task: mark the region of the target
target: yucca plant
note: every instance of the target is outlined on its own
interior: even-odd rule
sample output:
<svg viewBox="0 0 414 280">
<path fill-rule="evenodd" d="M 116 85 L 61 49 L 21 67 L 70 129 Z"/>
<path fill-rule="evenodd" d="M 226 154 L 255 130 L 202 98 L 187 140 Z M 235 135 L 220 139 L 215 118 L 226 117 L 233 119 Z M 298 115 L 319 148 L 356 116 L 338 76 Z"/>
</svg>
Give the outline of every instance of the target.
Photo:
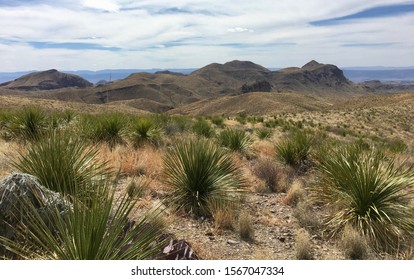
<svg viewBox="0 0 414 280">
<path fill-rule="evenodd" d="M 19 258 L 26 259 L 84 260 L 111 260 L 134 259 L 152 259 L 157 257 L 164 242 L 162 240 L 163 229 L 157 221 L 160 211 L 149 212 L 136 221 L 128 220 L 134 212 L 136 200 L 130 198 L 125 194 L 115 200 L 115 188 L 111 186 L 109 181 L 102 181 L 97 185 L 93 178 L 89 178 L 94 190 L 91 194 L 91 203 L 87 205 L 77 195 L 71 196 L 70 202 L 63 197 L 64 207 L 52 206 L 47 216 L 40 215 L 33 204 L 22 201 L 21 214 L 23 227 L 18 227 L 19 242 L 0 237 L 0 243 Z"/>
<path fill-rule="evenodd" d="M 236 152 L 246 152 L 251 145 L 252 144 L 252 140 L 251 138 L 244 130 L 231 128 L 228 128 L 224 130 L 218 135 L 218 143 L 222 146 Z"/>
<path fill-rule="evenodd" d="M 208 138 L 212 137 L 215 133 L 214 130 L 208 122 L 204 119 L 200 119 L 192 126 L 192 130 L 196 135 L 201 136 Z"/>
<path fill-rule="evenodd" d="M 46 114 L 38 108 L 34 107 L 29 107 L 15 113 L 16 115 L 10 120 L 8 128 L 11 137 L 19 140 L 24 142 L 29 141 L 36 141 L 40 139 L 48 129 L 49 123 L 48 123 Z"/>
<path fill-rule="evenodd" d="M 161 130 L 157 128 L 155 124 L 151 120 L 147 118 L 140 118 L 132 125 L 131 129 L 131 140 L 135 148 L 137 148 L 147 143 L 154 145 L 159 145 L 161 138 Z"/>
<path fill-rule="evenodd" d="M 308 159 L 311 149 L 313 143 L 313 139 L 308 133 L 301 131 L 296 131 L 287 138 L 282 140 L 275 145 L 276 155 L 281 161 L 293 167 L 299 167 L 304 161 Z"/>
<path fill-rule="evenodd" d="M 378 250 L 392 251 L 397 249 L 400 245 L 404 244 L 405 238 L 412 238 L 414 233 L 414 209 L 410 203 L 413 198 L 414 172 L 412 167 L 407 168 L 402 165 L 397 165 L 394 158 L 387 158 L 381 152 L 373 150 L 364 153 L 358 147 L 351 146 L 334 151 L 322 161 L 319 170 L 320 181 L 312 190 L 313 198 L 331 208 L 332 212 L 327 218 L 326 224 L 333 235 L 341 231 L 348 224 L 359 230 Z"/>
<path fill-rule="evenodd" d="M 125 135 L 126 119 L 120 114 L 111 113 L 109 114 L 104 114 L 97 117 L 94 121 L 91 126 L 92 132 L 91 136 L 93 141 L 96 142 L 107 143 L 110 148 L 112 149 L 118 144 L 124 143 L 123 136 Z"/>
<path fill-rule="evenodd" d="M 212 142 L 204 139 L 194 139 L 175 144 L 167 153 L 164 159 L 164 167 L 165 183 L 173 188 L 169 200 L 177 209 L 181 209 L 197 216 L 211 216 L 212 213 L 209 205 L 231 204 L 238 200 L 243 190 L 245 182 L 242 176 L 241 171 L 234 163 L 231 156 L 225 151 Z"/>
<path fill-rule="evenodd" d="M 273 136 L 273 130 L 270 128 L 264 127 L 256 129 L 256 133 L 257 137 L 261 140 L 267 139 Z"/>
<path fill-rule="evenodd" d="M 71 136 L 69 132 L 55 130 L 39 141 L 29 146 L 27 152 L 20 152 L 18 158 L 13 161 L 13 166 L 20 171 L 26 173 L 36 176 L 42 185 L 53 191 L 60 191 L 65 194 L 74 194 L 76 186 L 79 192 L 80 186 L 85 185 L 84 191 L 89 192 L 86 187 L 90 182 L 91 178 L 95 178 L 97 184 L 101 178 L 108 177 L 111 173 L 106 163 L 102 163 L 97 160 L 97 150 L 90 147 L 83 141 L 79 138 Z"/>
</svg>

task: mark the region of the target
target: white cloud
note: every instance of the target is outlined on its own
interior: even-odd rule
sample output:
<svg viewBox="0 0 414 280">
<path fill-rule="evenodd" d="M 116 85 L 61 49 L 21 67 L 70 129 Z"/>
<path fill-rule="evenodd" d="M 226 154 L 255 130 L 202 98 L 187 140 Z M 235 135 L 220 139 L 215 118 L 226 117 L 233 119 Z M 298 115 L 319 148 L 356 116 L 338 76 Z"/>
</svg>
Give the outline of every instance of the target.
<svg viewBox="0 0 414 280">
<path fill-rule="evenodd" d="M 0 30 L 0 61 L 8 61 L 0 66 L 0 71 L 55 68 L 74 69 L 175 67 L 200 67 L 211 62 L 224 62 L 234 59 L 250 60 L 268 67 L 299 66 L 312 59 L 343 66 L 360 65 L 414 65 L 414 38 L 406 34 L 414 34 L 414 21 L 412 15 L 360 20 L 341 25 L 323 26 L 311 26 L 309 22 L 348 15 L 375 6 L 400 3 L 392 0 L 356 0 L 342 1 L 320 0 L 311 1 L 305 0 L 287 1 L 262 0 L 254 1 L 241 0 L 236 2 L 228 0 L 206 1 L 173 0 L 169 1 L 153 0 L 132 1 L 128 0 L 106 0 L 48 1 L 43 2 L 39 0 L 37 5 L 12 7 L 0 7 L 0 26 L 7 27 Z M 79 43 L 114 47 L 122 50 L 114 51 L 104 50 L 36 49 L 30 42 Z M 372 49 L 343 46 L 358 43 L 374 44 L 379 43 L 395 43 Z M 40 59 L 46 56 L 51 59 Z"/>
</svg>

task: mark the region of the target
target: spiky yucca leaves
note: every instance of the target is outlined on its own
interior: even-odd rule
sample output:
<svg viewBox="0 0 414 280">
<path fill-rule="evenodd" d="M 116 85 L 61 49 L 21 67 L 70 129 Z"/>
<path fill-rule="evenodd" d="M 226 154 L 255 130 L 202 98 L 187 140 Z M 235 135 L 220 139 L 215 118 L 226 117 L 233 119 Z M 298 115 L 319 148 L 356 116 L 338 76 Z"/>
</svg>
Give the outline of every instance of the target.
<svg viewBox="0 0 414 280">
<path fill-rule="evenodd" d="M 195 123 L 194 123 L 192 127 L 192 131 L 197 135 L 199 136 L 203 136 L 207 138 L 213 137 L 215 133 L 214 130 L 208 122 L 204 119 L 200 119 Z"/>
<path fill-rule="evenodd" d="M 243 130 L 237 129 L 228 128 L 224 130 L 218 135 L 218 140 L 219 144 L 233 151 L 238 152 L 246 152 L 253 142 L 251 137 Z"/>
<path fill-rule="evenodd" d="M 243 190 L 245 183 L 240 170 L 235 164 L 228 153 L 210 141 L 202 139 L 194 139 L 178 143 L 169 150 L 164 159 L 164 174 L 166 179 L 166 183 L 173 188 L 170 200 L 177 208 L 193 214 L 197 216 L 211 216 L 212 212 L 209 205 L 231 204 L 238 200 Z"/>
<path fill-rule="evenodd" d="M 359 149 L 351 146 L 333 152 L 323 160 L 319 168 L 320 181 L 312 190 L 314 199 L 332 208 L 332 212 L 327 218 L 327 225 L 334 235 L 342 230 L 345 226 L 349 224 L 356 228 L 369 239 L 376 249 L 388 251 L 396 250 L 400 245 L 404 244 L 405 238 L 413 238 L 414 230 L 414 210 L 409 200 L 413 198 L 414 172 L 413 168 L 409 168 L 396 164 L 394 158 L 386 158 L 382 153 L 375 151 L 363 152 Z"/>
<path fill-rule="evenodd" d="M 289 165 L 294 167 L 298 167 L 309 157 L 311 149 L 313 143 L 313 139 L 308 133 L 301 131 L 296 131 L 287 138 L 281 141 L 275 145 L 276 155 L 282 162 Z"/>
<path fill-rule="evenodd" d="M 94 118 L 91 124 L 90 123 L 91 135 L 92 141 L 97 142 L 106 143 L 112 149 L 118 144 L 124 143 L 123 137 L 125 134 L 126 122 L 126 118 L 120 114 L 114 113 L 110 113 L 108 114 L 104 114 Z"/>
<path fill-rule="evenodd" d="M 267 127 L 257 128 L 256 133 L 257 137 L 261 140 L 267 139 L 273 136 L 273 130 L 270 128 Z"/>
<path fill-rule="evenodd" d="M 140 118 L 132 125 L 131 130 L 131 139 L 133 144 L 135 148 L 137 148 L 147 143 L 151 144 L 156 146 L 160 144 L 161 138 L 161 130 L 157 128 L 153 121 L 147 118 Z"/>
<path fill-rule="evenodd" d="M 74 194 L 75 187 L 80 190 L 81 186 L 85 185 L 84 192 L 89 192 L 86 187 L 90 184 L 91 178 L 95 178 L 97 183 L 102 178 L 108 177 L 111 173 L 106 163 L 102 163 L 97 160 L 97 150 L 88 147 L 86 143 L 80 139 L 71 136 L 69 132 L 63 131 L 53 131 L 41 141 L 36 142 L 29 146 L 27 152 L 20 152 L 18 158 L 12 163 L 14 167 L 23 172 L 36 176 L 41 184 L 51 190 L 61 192 L 65 194 Z"/>
<path fill-rule="evenodd" d="M 128 219 L 134 214 L 136 199 L 131 199 L 125 194 L 115 200 L 115 188 L 111 186 L 109 181 L 102 181 L 97 185 L 92 177 L 89 182 L 95 189 L 91 194 L 91 203 L 86 206 L 77 194 L 77 189 L 71 199 L 71 203 L 64 199 L 66 206 L 62 208 L 54 207 L 46 218 L 41 216 L 36 210 L 34 204 L 22 202 L 24 214 L 22 223 L 24 227 L 19 227 L 20 240 L 24 241 L 25 247 L 20 243 L 0 237 L 0 242 L 20 258 L 25 259 L 87 260 L 111 260 L 134 259 L 147 259 L 156 258 L 163 243 L 159 241 L 164 230 L 157 221 L 161 211 L 150 212 L 144 215 L 138 220 L 133 222 Z"/>
<path fill-rule="evenodd" d="M 49 124 L 48 123 L 46 114 L 38 108 L 34 107 L 28 107 L 16 113 L 14 117 L 9 121 L 8 128 L 8 132 L 12 138 L 14 138 L 24 142 L 29 141 L 36 141 L 40 139 L 44 134 L 47 130 Z"/>
</svg>

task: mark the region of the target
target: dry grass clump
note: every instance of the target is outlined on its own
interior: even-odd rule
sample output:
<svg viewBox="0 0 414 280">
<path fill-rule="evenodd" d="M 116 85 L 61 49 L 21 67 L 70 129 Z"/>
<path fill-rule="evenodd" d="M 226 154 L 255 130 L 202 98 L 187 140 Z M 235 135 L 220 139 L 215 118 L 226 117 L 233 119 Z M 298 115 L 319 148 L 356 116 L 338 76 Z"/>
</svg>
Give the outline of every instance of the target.
<svg viewBox="0 0 414 280">
<path fill-rule="evenodd" d="M 221 231 L 229 230 L 233 230 L 234 228 L 235 214 L 235 209 L 232 207 L 218 207 L 210 206 L 212 209 L 212 215 L 214 222 L 214 229 L 216 233 L 220 234 L 223 232 Z"/>
<path fill-rule="evenodd" d="M 146 190 L 148 190 L 148 187 L 151 181 L 144 174 L 143 176 L 135 177 L 130 180 L 126 187 L 126 189 L 127 193 L 130 198 L 136 198 L 140 197 L 145 194 Z"/>
<path fill-rule="evenodd" d="M 251 215 L 245 212 L 242 212 L 239 217 L 239 224 L 238 222 L 239 228 L 239 232 L 241 239 L 245 240 L 246 241 L 252 241 L 254 238 L 254 230 L 253 223 Z"/>
<path fill-rule="evenodd" d="M 279 170 L 275 163 L 272 160 L 268 159 L 263 159 L 265 160 L 260 160 L 255 166 L 253 171 L 256 176 L 265 182 L 266 187 L 272 192 L 280 191 L 278 184 Z"/>
<path fill-rule="evenodd" d="M 303 187 L 303 183 L 301 180 L 295 179 L 289 189 L 285 198 L 284 199 L 284 203 L 291 206 L 296 206 L 300 200 L 302 200 L 305 194 L 305 191 Z"/>
<path fill-rule="evenodd" d="M 310 260 L 314 259 L 314 251 L 310 235 L 307 231 L 303 229 L 299 229 L 296 234 L 295 253 L 296 259 L 301 260 Z"/>
<path fill-rule="evenodd" d="M 317 230 L 321 228 L 322 223 L 312 206 L 308 201 L 304 200 L 300 201 L 299 201 L 295 208 L 294 207 L 293 214 L 294 216 L 297 220 L 300 226 L 312 231 L 312 232 L 316 232 Z"/>
<path fill-rule="evenodd" d="M 367 259 L 368 255 L 368 247 L 367 243 L 365 239 L 357 230 L 350 226 L 346 226 L 343 232 L 342 237 L 340 241 L 340 245 L 344 252 L 345 258 L 355 260 L 360 260 Z"/>
</svg>

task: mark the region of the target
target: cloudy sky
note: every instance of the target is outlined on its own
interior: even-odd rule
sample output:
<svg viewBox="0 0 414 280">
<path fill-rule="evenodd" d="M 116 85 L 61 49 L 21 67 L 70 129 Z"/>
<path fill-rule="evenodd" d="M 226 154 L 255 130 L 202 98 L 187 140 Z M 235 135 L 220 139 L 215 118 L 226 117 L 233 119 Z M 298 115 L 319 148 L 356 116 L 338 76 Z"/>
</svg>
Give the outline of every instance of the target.
<svg viewBox="0 0 414 280">
<path fill-rule="evenodd" d="M 236 59 L 249 60 L 267 67 L 300 66 L 313 59 L 323 63 L 335 64 L 341 67 L 358 66 L 414 66 L 414 1 L 380 0 L 237 0 L 198 1 L 178 0 L 163 1 L 156 0 L 0 0 L 0 71 L 43 70 L 53 68 L 61 70 L 89 70 L 121 68 L 125 69 L 150 68 L 189 68 L 200 67 L 213 62 L 222 63 Z"/>
</svg>

